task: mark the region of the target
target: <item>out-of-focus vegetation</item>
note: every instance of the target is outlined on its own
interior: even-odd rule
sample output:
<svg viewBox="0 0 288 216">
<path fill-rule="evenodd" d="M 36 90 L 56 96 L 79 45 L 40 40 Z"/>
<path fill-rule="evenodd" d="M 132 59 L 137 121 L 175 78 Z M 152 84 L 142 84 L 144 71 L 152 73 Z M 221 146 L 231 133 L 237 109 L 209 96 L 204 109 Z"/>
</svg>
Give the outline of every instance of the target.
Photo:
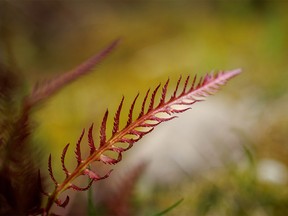
<svg viewBox="0 0 288 216">
<path fill-rule="evenodd" d="M 219 170 L 197 175 L 179 185 L 155 189 L 153 196 L 144 197 L 139 194 L 139 211 L 149 214 L 165 208 L 183 197 L 184 202 L 173 211 L 177 215 L 288 215 L 288 195 L 287 185 L 288 147 L 287 133 L 288 129 L 287 99 L 288 67 L 287 61 L 288 51 L 288 4 L 284 1 L 245 0 L 241 1 L 183 1 L 78 1 L 59 0 L 47 1 L 25 1 L 9 0 L 0 2 L 0 15 L 1 27 L 0 56 L 6 64 L 18 71 L 20 77 L 27 82 L 26 89 L 37 80 L 57 75 L 57 73 L 71 69 L 115 39 L 121 36 L 122 42 L 116 51 L 95 69 L 94 73 L 71 85 L 59 94 L 34 115 L 38 127 L 34 138 L 36 143 L 43 146 L 47 153 L 52 152 L 54 158 L 58 158 L 65 144 L 76 141 L 83 127 L 87 127 L 94 121 L 97 132 L 103 113 L 107 107 L 114 110 L 124 94 L 129 103 L 136 94 L 154 86 L 169 77 L 173 80 L 181 74 L 190 74 L 220 69 L 231 69 L 241 67 L 244 72 L 233 84 L 226 87 L 223 93 L 237 101 L 249 98 L 255 101 L 255 107 L 251 106 L 244 111 L 249 112 L 258 112 L 258 123 L 254 129 L 254 136 L 248 137 L 239 133 L 239 140 L 250 149 L 242 161 L 251 161 L 243 167 L 242 163 L 230 165 Z M 282 165 L 283 181 L 277 182 L 265 181 L 259 177 L 259 165 L 263 159 L 273 160 Z"/>
</svg>

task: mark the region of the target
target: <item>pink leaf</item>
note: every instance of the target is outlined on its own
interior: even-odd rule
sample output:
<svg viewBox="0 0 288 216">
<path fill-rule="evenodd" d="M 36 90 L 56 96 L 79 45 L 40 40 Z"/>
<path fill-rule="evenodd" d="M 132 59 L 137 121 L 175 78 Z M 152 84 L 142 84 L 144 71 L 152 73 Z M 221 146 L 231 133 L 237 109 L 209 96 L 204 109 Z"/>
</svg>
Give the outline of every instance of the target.
<svg viewBox="0 0 288 216">
<path fill-rule="evenodd" d="M 103 163 L 108 164 L 115 164 L 122 160 L 122 155 L 120 152 L 118 155 L 118 158 L 116 159 L 110 157 L 102 154 L 100 157 L 100 159 Z"/>
<path fill-rule="evenodd" d="M 70 187 L 75 190 L 78 191 L 84 191 L 88 190 L 91 186 L 93 182 L 93 180 L 91 180 L 86 187 L 79 187 L 73 184 L 72 183 Z"/>
<path fill-rule="evenodd" d="M 187 76 L 183 89 L 181 95 L 185 94 L 187 87 L 190 77 L 191 76 Z"/>
<path fill-rule="evenodd" d="M 82 160 L 81 153 L 81 149 L 80 145 L 85 132 L 85 128 L 84 130 L 83 128 L 82 133 L 76 145 L 75 153 L 77 161 L 77 165 L 79 166 L 81 164 Z"/>
<path fill-rule="evenodd" d="M 69 144 L 67 144 L 64 148 L 61 156 L 61 160 L 62 168 L 66 175 L 66 179 L 69 175 L 69 173 L 65 165 L 65 158 L 67 150 L 68 150 Z"/>
<path fill-rule="evenodd" d="M 70 199 L 69 196 L 66 196 L 65 200 L 63 201 L 65 202 L 61 202 L 61 200 L 57 200 L 55 201 L 57 205 L 63 208 L 65 208 L 69 202 Z"/>
<path fill-rule="evenodd" d="M 57 187 L 58 183 L 55 178 L 53 174 L 53 172 L 51 162 L 51 154 L 49 155 L 48 164 L 48 171 L 51 178 Z"/>
<path fill-rule="evenodd" d="M 112 136 L 116 134 L 114 133 L 117 133 L 119 129 L 119 127 L 120 115 L 124 99 L 124 97 L 122 97 L 122 99 L 115 115 L 114 119 L 114 123 L 112 132 Z"/>
<path fill-rule="evenodd" d="M 145 111 L 145 106 L 150 90 L 150 88 L 146 93 L 146 94 L 143 101 L 140 114 L 139 113 L 138 119 L 142 117 Z"/>
<path fill-rule="evenodd" d="M 106 142 L 106 126 L 108 115 L 108 110 L 106 110 L 106 111 L 103 118 L 100 130 L 100 147 L 104 145 Z"/>
<path fill-rule="evenodd" d="M 190 91 L 194 90 L 195 83 L 197 78 L 197 75 L 195 75 L 191 86 L 189 90 Z"/>
<path fill-rule="evenodd" d="M 108 173 L 101 177 L 101 176 L 92 171 L 88 169 L 85 169 L 83 172 L 83 174 L 88 176 L 91 180 L 96 181 L 104 179 L 108 177 L 109 177 L 109 176 L 113 170 L 110 170 Z"/>
<path fill-rule="evenodd" d="M 89 129 L 88 136 L 88 143 L 90 150 L 90 155 L 92 155 L 95 151 L 96 150 L 93 137 L 93 123 Z"/>
<path fill-rule="evenodd" d="M 168 79 L 162 89 L 162 92 L 160 101 L 158 106 L 163 105 L 161 104 L 165 103 L 165 99 L 167 91 L 167 88 L 169 83 L 169 79 Z"/>
<path fill-rule="evenodd" d="M 172 95 L 170 100 L 174 99 L 175 97 L 176 99 L 178 89 L 179 87 L 180 82 L 181 82 L 182 77 L 181 75 L 177 82 L 176 87 L 174 91 L 173 95 Z"/>
<path fill-rule="evenodd" d="M 131 124 L 133 116 L 134 107 L 136 102 L 139 95 L 139 93 L 138 93 L 135 98 L 131 106 L 129 111 L 128 118 L 127 122 L 126 127 Z"/>
<path fill-rule="evenodd" d="M 155 98 L 157 92 L 160 86 L 160 83 L 155 89 L 152 94 L 151 97 L 149 106 L 148 111 L 149 112 L 153 109 Z"/>
</svg>

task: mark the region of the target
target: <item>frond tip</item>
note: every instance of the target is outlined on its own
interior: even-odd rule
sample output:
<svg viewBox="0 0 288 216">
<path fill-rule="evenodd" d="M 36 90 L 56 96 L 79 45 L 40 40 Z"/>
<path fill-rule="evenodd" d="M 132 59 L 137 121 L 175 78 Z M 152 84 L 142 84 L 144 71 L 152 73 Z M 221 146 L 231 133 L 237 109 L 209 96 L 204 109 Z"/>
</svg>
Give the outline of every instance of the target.
<svg viewBox="0 0 288 216">
<path fill-rule="evenodd" d="M 69 144 L 65 146 L 61 158 L 62 168 L 66 176 L 64 181 L 60 184 L 54 179 L 51 162 L 51 155 L 49 156 L 48 165 L 48 169 L 50 176 L 56 187 L 54 191 L 50 196 L 46 208 L 47 213 L 54 202 L 59 205 L 57 198 L 59 194 L 68 189 L 73 189 L 79 191 L 87 190 L 91 186 L 93 182 L 109 177 L 111 170 L 105 175 L 101 176 L 89 168 L 92 163 L 97 161 L 106 164 L 116 164 L 122 160 L 122 153 L 130 148 L 139 140 L 144 136 L 152 131 L 159 124 L 170 120 L 178 116 L 176 115 L 189 109 L 191 105 L 197 102 L 202 101 L 208 96 L 217 92 L 226 82 L 240 73 L 240 69 L 229 71 L 222 71 L 216 74 L 211 73 L 201 78 L 197 81 L 196 75 L 190 84 L 190 76 L 186 78 L 181 89 L 182 76 L 178 80 L 175 88 L 169 100 L 167 96 L 169 80 L 163 85 L 160 97 L 157 103 L 156 96 L 161 85 L 158 85 L 149 97 L 150 89 L 147 91 L 141 104 L 141 108 L 137 118 L 133 121 L 134 110 L 139 94 L 136 95 L 131 105 L 128 113 L 126 126 L 122 129 L 119 127 L 120 117 L 124 100 L 123 97 L 114 116 L 113 122 L 113 126 L 110 137 L 107 137 L 107 133 L 108 109 L 105 113 L 100 128 L 100 137 L 98 146 L 96 148 L 93 138 L 93 125 L 89 128 L 88 135 L 88 145 L 90 150 L 90 154 L 86 159 L 82 158 L 80 147 L 85 131 L 84 129 L 76 145 L 75 153 L 76 157 L 77 165 L 74 171 L 69 173 L 64 163 Z M 71 183 L 80 175 L 86 175 L 91 180 L 85 188 L 81 188 Z M 70 198 L 67 198 L 60 206 L 66 206 Z M 110 155 L 111 151 L 113 156 Z"/>
</svg>

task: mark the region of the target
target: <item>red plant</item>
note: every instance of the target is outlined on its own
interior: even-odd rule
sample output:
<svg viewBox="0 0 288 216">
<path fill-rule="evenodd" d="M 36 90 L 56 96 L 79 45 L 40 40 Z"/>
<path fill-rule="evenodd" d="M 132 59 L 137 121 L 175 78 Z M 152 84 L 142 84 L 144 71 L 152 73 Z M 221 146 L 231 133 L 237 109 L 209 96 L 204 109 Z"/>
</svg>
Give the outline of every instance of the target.
<svg viewBox="0 0 288 216">
<path fill-rule="evenodd" d="M 142 100 L 140 109 L 137 114 L 134 109 L 140 94 L 137 94 L 132 103 L 127 118 L 125 127 L 120 127 L 120 117 L 124 103 L 123 97 L 114 116 L 111 136 L 107 134 L 108 109 L 105 113 L 100 128 L 100 138 L 99 143 L 95 143 L 92 124 L 87 133 L 88 138 L 89 154 L 85 159 L 81 153 L 81 143 L 86 131 L 83 130 L 75 148 L 76 166 L 72 171 L 68 170 L 65 164 L 65 159 L 69 144 L 64 147 L 61 157 L 61 166 L 65 176 L 64 181 L 57 181 L 54 175 L 52 165 L 52 156 L 50 155 L 48 161 L 48 172 L 55 185 L 53 193 L 42 192 L 48 199 L 45 207 L 41 209 L 41 191 L 36 185 L 38 180 L 41 184 L 41 178 L 37 176 L 37 171 L 40 165 L 38 160 L 32 154 L 31 137 L 32 129 L 30 116 L 35 107 L 81 76 L 86 74 L 115 48 L 120 40 L 116 40 L 98 54 L 89 59 L 74 70 L 49 80 L 37 84 L 29 95 L 23 99 L 19 112 L 13 112 L 18 104 L 13 100 L 18 91 L 16 75 L 0 63 L 0 85 L 0 109 L 1 115 L 0 124 L 2 131 L 0 135 L 0 152 L 1 156 L 0 171 L 0 214 L 33 214 L 52 215 L 51 208 L 55 202 L 59 207 L 65 207 L 69 202 L 69 196 L 62 202 L 58 196 L 68 189 L 79 191 L 89 190 L 93 182 L 109 177 L 111 170 L 102 176 L 90 168 L 93 162 L 99 162 L 105 164 L 115 164 L 121 161 L 123 152 L 131 148 L 135 143 L 161 123 L 173 119 L 176 115 L 189 109 L 192 104 L 204 100 L 208 95 L 213 94 L 219 90 L 220 86 L 224 85 L 227 81 L 240 73 L 240 69 L 212 74 L 208 74 L 197 81 L 196 75 L 190 83 L 189 76 L 183 81 L 179 78 L 172 95 L 168 97 L 168 90 L 169 78 L 163 86 L 159 85 L 152 91 L 148 90 Z M 80 176 L 87 176 L 90 180 L 86 187 L 78 187 L 74 181 Z M 160 100 L 156 99 L 160 90 Z"/>
<path fill-rule="evenodd" d="M 132 147 L 134 143 L 138 141 L 145 135 L 151 132 L 155 127 L 161 123 L 175 118 L 177 114 L 190 109 L 190 106 L 196 102 L 203 101 L 207 96 L 215 93 L 219 90 L 220 86 L 224 85 L 227 81 L 240 73 L 240 69 L 230 71 L 220 72 L 214 75 L 211 73 L 197 80 L 195 75 L 190 85 L 189 80 L 189 75 L 185 80 L 181 90 L 180 85 L 182 77 L 179 78 L 173 93 L 167 100 L 167 92 L 169 80 L 163 85 L 159 102 L 155 101 L 157 92 L 159 91 L 161 84 L 154 89 L 149 98 L 150 90 L 147 91 L 142 101 L 141 109 L 136 118 L 134 108 L 140 94 L 137 94 L 130 107 L 126 125 L 122 128 L 119 128 L 120 116 L 124 100 L 123 97 L 114 116 L 113 123 L 112 135 L 107 138 L 106 129 L 106 125 L 108 118 L 108 110 L 105 112 L 100 129 L 100 140 L 98 145 L 95 145 L 93 137 L 93 123 L 88 131 L 88 144 L 90 151 L 88 158 L 82 158 L 80 146 L 86 130 L 83 130 L 75 148 L 75 155 L 77 162 L 76 168 L 70 172 L 65 165 L 65 156 L 70 144 L 67 144 L 63 150 L 61 158 L 62 168 L 65 174 L 65 179 L 60 183 L 54 178 L 51 162 L 51 155 L 49 156 L 48 165 L 49 174 L 55 185 L 55 190 L 51 193 L 43 192 L 48 198 L 47 204 L 43 210 L 44 214 L 49 214 L 52 206 L 55 202 L 59 207 L 65 207 L 69 201 L 68 195 L 65 200 L 61 201 L 58 197 L 61 193 L 69 189 L 80 191 L 88 190 L 94 181 L 97 181 L 108 177 L 112 170 L 109 171 L 106 175 L 102 176 L 90 169 L 92 163 L 98 161 L 107 164 L 116 164 L 122 160 L 122 153 Z M 75 179 L 85 174 L 90 180 L 89 184 L 84 188 L 77 186 L 73 183 Z M 108 152 L 112 152 L 116 153 L 117 157 L 110 157 Z M 126 147 L 120 146 L 119 143 L 126 144 Z"/>
<path fill-rule="evenodd" d="M 69 72 L 50 80 L 39 83 L 35 86 L 31 93 L 23 99 L 22 104 L 17 100 L 22 93 L 19 92 L 22 86 L 22 81 L 14 71 L 8 66 L 2 63 L 2 59 L 0 59 L 0 129 L 0 153 L 1 157 L 0 164 L 0 215 L 24 215 L 38 213 L 40 208 L 42 194 L 38 187 L 35 187 L 39 181 L 38 172 L 40 166 L 39 159 L 35 149 L 32 145 L 31 136 L 33 129 L 30 116 L 35 107 L 47 99 L 67 85 L 81 76 L 86 74 L 107 56 L 116 46 L 119 40 L 116 40 L 108 46 L 100 53 L 92 57 L 75 69 Z M 21 108 L 17 107 L 21 104 Z"/>
</svg>

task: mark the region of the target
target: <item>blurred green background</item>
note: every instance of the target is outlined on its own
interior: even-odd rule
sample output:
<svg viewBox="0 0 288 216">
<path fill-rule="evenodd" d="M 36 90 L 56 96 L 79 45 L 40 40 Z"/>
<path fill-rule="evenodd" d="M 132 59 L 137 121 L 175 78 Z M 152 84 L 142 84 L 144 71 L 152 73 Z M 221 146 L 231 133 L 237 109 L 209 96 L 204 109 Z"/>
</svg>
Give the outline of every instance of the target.
<svg viewBox="0 0 288 216">
<path fill-rule="evenodd" d="M 244 147 L 244 159 L 247 163 L 244 168 L 237 163 L 227 165 L 222 168 L 203 174 L 199 174 L 193 178 L 173 185 L 155 187 L 154 194 L 147 197 L 137 194 L 139 215 L 147 215 L 165 208 L 183 197 L 184 202 L 168 215 L 288 215 L 287 169 L 288 163 L 288 116 L 287 112 L 288 66 L 287 62 L 288 52 L 288 2 L 284 1 L 245 0 L 239 1 L 218 0 L 188 1 L 183 0 L 113 1 L 72 0 L 32 1 L 1 0 L 0 5 L 1 20 L 3 25 L 1 44 L 8 51 L 0 53 L 7 63 L 18 69 L 26 84 L 23 92 L 28 92 L 36 81 L 54 76 L 73 68 L 117 38 L 122 38 L 119 47 L 96 68 L 94 72 L 69 86 L 44 105 L 33 116 L 38 126 L 34 135 L 35 143 L 42 145 L 46 152 L 45 159 L 51 151 L 56 165 L 63 148 L 68 142 L 75 143 L 83 128 L 87 128 L 94 122 L 96 132 L 107 107 L 113 112 L 124 94 L 128 105 L 136 94 L 165 81 L 169 77 L 174 81 L 182 74 L 204 74 L 213 70 L 227 70 L 242 67 L 243 73 L 225 87 L 221 94 L 229 98 L 232 104 L 250 98 L 255 106 L 245 107 L 245 112 L 258 113 L 253 136 L 239 133 L 239 139 Z M 259 161 L 265 160 L 274 161 L 280 167 L 281 181 L 263 181 L 257 177 Z M 42 164 L 46 168 L 46 158 Z"/>
</svg>

